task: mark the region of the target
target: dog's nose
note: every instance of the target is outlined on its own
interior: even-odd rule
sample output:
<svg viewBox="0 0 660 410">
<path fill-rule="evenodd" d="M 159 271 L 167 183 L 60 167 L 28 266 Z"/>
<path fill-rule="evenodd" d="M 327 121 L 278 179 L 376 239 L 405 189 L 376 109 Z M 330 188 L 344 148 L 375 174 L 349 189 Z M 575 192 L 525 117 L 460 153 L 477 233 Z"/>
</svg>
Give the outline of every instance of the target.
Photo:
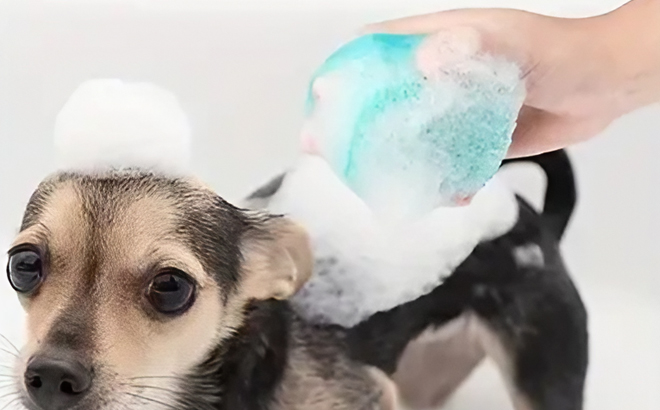
<svg viewBox="0 0 660 410">
<path fill-rule="evenodd" d="M 92 374 L 90 370 L 77 360 L 70 358 L 36 356 L 30 360 L 25 373 L 25 386 L 31 398 L 41 409 L 50 410 L 68 409 L 78 403 L 90 389 L 92 385 Z"/>
</svg>

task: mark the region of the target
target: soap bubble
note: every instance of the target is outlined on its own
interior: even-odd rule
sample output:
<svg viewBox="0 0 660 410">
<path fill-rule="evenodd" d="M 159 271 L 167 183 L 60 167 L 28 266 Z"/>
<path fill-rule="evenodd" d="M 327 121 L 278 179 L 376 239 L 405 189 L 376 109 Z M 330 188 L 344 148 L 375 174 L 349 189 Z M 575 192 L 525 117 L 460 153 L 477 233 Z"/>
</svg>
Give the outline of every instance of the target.
<svg viewBox="0 0 660 410">
<path fill-rule="evenodd" d="M 117 168 L 137 167 L 165 172 L 182 172 L 187 169 L 191 152 L 191 129 L 187 118 L 174 95 L 165 89 L 150 83 L 130 83 L 115 79 L 98 79 L 85 82 L 77 88 L 58 115 L 55 124 L 54 138 L 59 168 L 86 170 L 108 167 Z"/>
</svg>

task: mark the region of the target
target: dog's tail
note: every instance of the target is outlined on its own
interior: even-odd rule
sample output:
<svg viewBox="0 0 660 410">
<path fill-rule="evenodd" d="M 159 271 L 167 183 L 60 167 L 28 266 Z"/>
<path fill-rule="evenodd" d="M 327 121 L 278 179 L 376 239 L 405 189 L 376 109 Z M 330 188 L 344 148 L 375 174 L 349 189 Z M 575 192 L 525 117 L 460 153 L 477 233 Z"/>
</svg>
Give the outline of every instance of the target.
<svg viewBox="0 0 660 410">
<path fill-rule="evenodd" d="M 542 215 L 549 229 L 553 232 L 557 239 L 561 239 L 573 213 L 577 199 L 576 186 L 573 169 L 568 154 L 563 150 L 551 152 L 531 157 L 508 160 L 503 162 L 503 166 L 511 163 L 530 162 L 536 164 L 541 167 L 546 176 L 547 184 Z"/>
</svg>

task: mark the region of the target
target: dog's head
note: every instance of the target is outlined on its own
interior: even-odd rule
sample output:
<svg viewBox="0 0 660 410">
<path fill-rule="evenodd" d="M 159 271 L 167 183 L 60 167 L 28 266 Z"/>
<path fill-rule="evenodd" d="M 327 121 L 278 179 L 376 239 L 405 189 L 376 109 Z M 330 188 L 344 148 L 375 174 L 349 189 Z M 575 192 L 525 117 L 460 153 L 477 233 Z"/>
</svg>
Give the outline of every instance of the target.
<svg viewBox="0 0 660 410">
<path fill-rule="evenodd" d="M 37 410 L 76 409 L 93 410 L 146 408 L 161 409 L 177 408 L 178 396 L 199 365 L 204 362 L 243 325 L 247 305 L 256 300 L 284 299 L 293 294 L 310 275 L 312 266 L 311 252 L 304 231 L 284 218 L 245 212 L 230 205 L 208 188 L 192 179 L 166 177 L 142 171 L 108 171 L 101 173 L 63 173 L 50 178 L 41 184 L 28 204 L 20 232 L 9 252 L 8 279 L 18 294 L 27 313 L 27 342 L 18 364 L 17 386 L 26 408 Z"/>
</svg>

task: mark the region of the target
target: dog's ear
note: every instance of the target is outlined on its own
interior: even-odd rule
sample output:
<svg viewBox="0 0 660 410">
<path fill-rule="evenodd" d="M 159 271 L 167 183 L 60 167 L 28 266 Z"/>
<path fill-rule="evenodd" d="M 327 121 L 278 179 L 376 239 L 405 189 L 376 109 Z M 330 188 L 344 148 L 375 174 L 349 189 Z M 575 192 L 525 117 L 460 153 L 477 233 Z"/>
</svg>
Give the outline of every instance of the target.
<svg viewBox="0 0 660 410">
<path fill-rule="evenodd" d="M 309 238 L 303 227 L 285 218 L 278 217 L 259 222 L 260 226 L 255 232 L 247 235 L 242 244 L 243 261 L 243 288 L 247 297 L 251 299 L 261 300 L 274 299 L 282 300 L 290 297 L 298 291 L 311 276 L 314 261 Z"/>
</svg>

